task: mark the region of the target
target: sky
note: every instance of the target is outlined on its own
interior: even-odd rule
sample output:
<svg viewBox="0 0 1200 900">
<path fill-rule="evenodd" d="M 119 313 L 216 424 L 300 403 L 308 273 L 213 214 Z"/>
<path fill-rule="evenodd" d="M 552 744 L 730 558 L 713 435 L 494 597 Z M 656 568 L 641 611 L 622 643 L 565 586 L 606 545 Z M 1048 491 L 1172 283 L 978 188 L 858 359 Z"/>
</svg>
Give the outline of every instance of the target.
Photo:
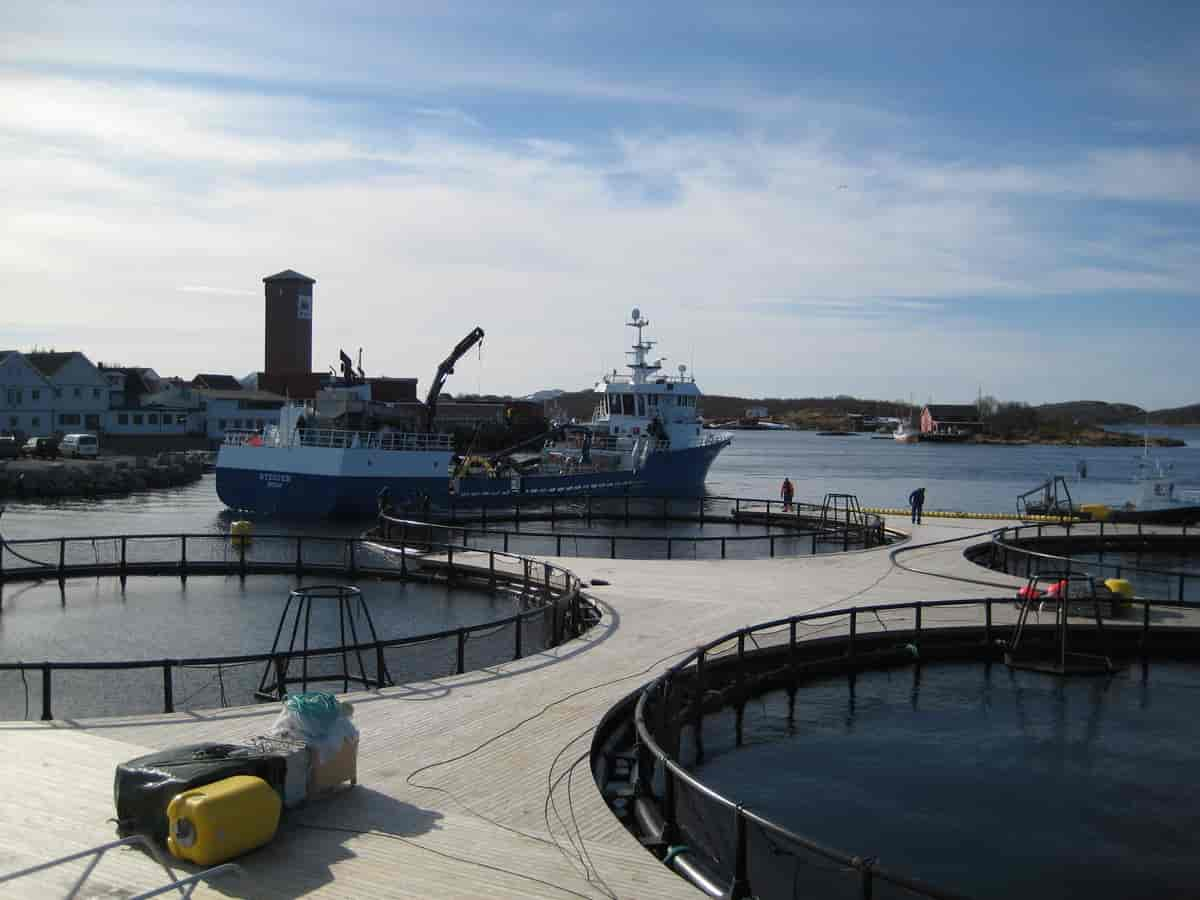
<svg viewBox="0 0 1200 900">
<path fill-rule="evenodd" d="M 199 3 L 14 1 L 0 7 L 0 349 L 81 349 L 94 361 L 150 366 L 163 375 L 244 374 L 263 368 L 263 277 L 290 267 L 314 278 L 314 369 L 336 364 L 339 347 L 362 357 L 368 375 L 417 376 L 423 391 L 450 348 L 477 324 L 487 333 L 482 349 L 461 361 L 446 391 L 522 394 L 544 388 L 581 389 L 626 361 L 631 307 L 647 316 L 665 368 L 687 365 L 706 393 L 967 401 L 982 393 L 1032 403 L 1093 399 L 1160 408 L 1200 402 L 1200 4 L 1184 2 L 931 3 L 476 2 Z"/>
</svg>

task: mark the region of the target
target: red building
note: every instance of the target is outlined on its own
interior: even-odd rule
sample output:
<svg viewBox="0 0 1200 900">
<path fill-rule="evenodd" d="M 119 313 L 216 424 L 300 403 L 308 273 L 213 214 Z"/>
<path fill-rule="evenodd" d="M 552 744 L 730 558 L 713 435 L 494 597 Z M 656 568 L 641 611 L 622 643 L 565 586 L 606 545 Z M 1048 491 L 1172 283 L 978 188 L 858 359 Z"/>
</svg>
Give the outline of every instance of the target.
<svg viewBox="0 0 1200 900">
<path fill-rule="evenodd" d="M 980 418 L 978 408 L 973 404 L 932 404 L 923 408 L 921 415 L 921 434 L 942 434 L 965 433 L 969 435 L 981 433 L 984 429 L 984 425 Z"/>
</svg>

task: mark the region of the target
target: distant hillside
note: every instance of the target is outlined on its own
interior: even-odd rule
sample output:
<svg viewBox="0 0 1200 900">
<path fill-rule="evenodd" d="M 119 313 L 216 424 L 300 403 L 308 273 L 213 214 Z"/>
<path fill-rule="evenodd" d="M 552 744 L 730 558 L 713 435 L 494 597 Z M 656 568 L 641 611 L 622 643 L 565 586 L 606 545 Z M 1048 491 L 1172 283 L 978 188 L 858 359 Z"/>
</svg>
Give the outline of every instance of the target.
<svg viewBox="0 0 1200 900">
<path fill-rule="evenodd" d="M 1064 425 L 1099 426 L 1124 423 L 1143 419 L 1146 413 L 1142 408 L 1127 404 L 1113 404 L 1100 401 L 1075 401 L 1062 403 L 1044 404 L 1034 407 L 1040 422 Z"/>
<path fill-rule="evenodd" d="M 765 406 L 768 418 L 789 421 L 798 427 L 827 427 L 851 414 L 909 417 L 910 413 L 904 402 L 865 399 L 848 396 L 793 398 L 751 398 L 722 395 L 705 395 L 700 402 L 700 413 L 706 420 L 722 422 L 743 417 L 748 407 Z M 1098 428 L 1108 425 L 1144 422 L 1147 412 L 1136 405 L 1098 401 L 1073 401 L 1032 406 L 1016 403 L 1001 403 L 1001 419 L 1005 407 L 1019 407 L 1027 412 L 1021 423 L 1021 429 L 1035 431 L 1040 427 L 1055 432 L 1065 429 Z M 575 419 L 589 419 L 597 402 L 597 395 L 589 388 L 584 390 L 560 393 L 554 402 Z M 1159 425 L 1200 424 L 1200 403 L 1188 406 L 1150 412 L 1151 423 Z M 998 413 L 992 412 L 986 417 L 990 420 Z"/>
<path fill-rule="evenodd" d="M 1188 406 L 1152 411 L 1150 415 L 1151 423 L 1155 425 L 1195 425 L 1200 424 L 1200 404 L 1193 404 Z"/>
</svg>

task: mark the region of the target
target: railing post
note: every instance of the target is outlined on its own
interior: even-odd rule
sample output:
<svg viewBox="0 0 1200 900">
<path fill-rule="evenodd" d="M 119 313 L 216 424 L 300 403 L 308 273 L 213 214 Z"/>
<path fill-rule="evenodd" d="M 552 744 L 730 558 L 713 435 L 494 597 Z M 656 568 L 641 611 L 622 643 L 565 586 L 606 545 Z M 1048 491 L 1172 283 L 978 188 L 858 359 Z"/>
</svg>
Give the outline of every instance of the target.
<svg viewBox="0 0 1200 900">
<path fill-rule="evenodd" d="M 303 550 L 302 552 L 303 541 L 303 537 L 297 537 L 296 542 L 296 557 L 295 564 L 297 577 L 301 576 L 303 571 Z"/>
<path fill-rule="evenodd" d="M 610 559 L 616 559 L 616 537 L 614 534 L 610 539 L 611 546 L 610 547 Z"/>
<path fill-rule="evenodd" d="M 185 534 L 180 535 L 181 543 L 180 571 L 186 576 L 187 568 L 187 535 Z"/>
<path fill-rule="evenodd" d="M 489 559 L 489 588 L 494 591 L 496 588 L 495 554 L 493 549 L 488 551 Z"/>
<path fill-rule="evenodd" d="M 127 536 L 121 536 L 121 547 L 120 570 L 121 576 L 124 577 L 127 573 Z"/>
<path fill-rule="evenodd" d="M 352 538 L 347 539 L 348 565 L 349 575 L 353 577 L 357 575 L 355 545 L 355 540 Z"/>
<path fill-rule="evenodd" d="M 239 573 L 241 578 L 244 579 L 246 575 L 246 537 L 243 535 L 239 537 Z"/>
<path fill-rule="evenodd" d="M 812 538 L 811 555 L 816 555 L 818 550 L 818 535 L 816 531 L 812 531 Z"/>
<path fill-rule="evenodd" d="M 456 674 L 462 675 L 465 670 L 465 657 L 466 629 L 460 628 L 457 633 L 457 645 Z"/>
<path fill-rule="evenodd" d="M 447 575 L 447 579 L 448 583 L 453 583 L 454 579 L 454 564 L 453 553 L 454 549 L 452 543 L 447 543 L 447 564 L 448 568 Z"/>
<path fill-rule="evenodd" d="M 377 641 L 375 645 L 376 661 L 376 671 L 377 677 L 376 682 L 377 688 L 382 688 L 385 686 L 384 681 L 384 674 L 386 666 L 383 647 L 382 643 Z"/>
<path fill-rule="evenodd" d="M 922 616 L 923 606 L 921 602 L 917 602 L 914 607 L 915 609 L 915 630 L 918 636 L 920 635 L 922 628 Z"/>
<path fill-rule="evenodd" d="M 990 647 L 992 643 L 992 600 L 988 597 L 985 601 L 985 641 Z"/>
<path fill-rule="evenodd" d="M 65 538 L 59 538 L 59 561 L 58 565 L 59 581 L 62 582 L 65 578 Z"/>
<path fill-rule="evenodd" d="M 162 666 L 163 678 L 164 713 L 174 713 L 173 683 L 170 660 L 163 660 Z"/>
<path fill-rule="evenodd" d="M 735 854 L 733 879 L 730 885 L 729 892 L 729 900 L 743 900 L 751 895 L 748 878 L 747 828 L 742 805 L 738 804 L 735 808 Z"/>
<path fill-rule="evenodd" d="M 1185 573 L 1179 573 L 1179 581 L 1178 602 L 1182 603 L 1184 602 L 1185 586 Z"/>
<path fill-rule="evenodd" d="M 662 811 L 664 822 L 662 841 L 667 844 L 675 843 L 678 835 L 678 829 L 676 807 L 676 793 L 675 776 L 669 766 L 663 762 L 664 790 L 663 807 Z"/>
<path fill-rule="evenodd" d="M 552 599 L 551 592 L 551 567 L 547 562 L 544 566 L 544 602 L 550 603 Z"/>
<path fill-rule="evenodd" d="M 285 658 L 283 654 L 276 654 L 273 659 L 274 666 L 276 671 L 276 689 L 277 699 L 282 700 L 286 697 L 286 671 Z"/>
<path fill-rule="evenodd" d="M 49 721 L 53 719 L 51 708 L 52 691 L 51 680 L 51 665 L 46 661 L 42 666 L 42 721 Z"/>
<path fill-rule="evenodd" d="M 503 534 L 503 552 L 508 553 L 509 551 L 509 532 L 505 531 Z"/>
<path fill-rule="evenodd" d="M 1150 605 L 1149 601 L 1143 601 L 1143 624 L 1141 640 L 1141 650 L 1144 657 L 1148 641 L 1150 621 Z"/>
<path fill-rule="evenodd" d="M 873 867 L 874 861 L 870 859 L 863 859 L 861 862 L 861 891 L 860 896 L 865 900 L 872 900 L 873 894 Z"/>
<path fill-rule="evenodd" d="M 789 667 L 794 671 L 796 664 L 797 642 L 797 622 L 793 619 L 789 624 Z"/>
<path fill-rule="evenodd" d="M 856 623 L 857 609 L 851 609 L 850 614 L 850 630 L 847 651 L 847 656 L 853 660 L 855 653 Z"/>
<path fill-rule="evenodd" d="M 561 557 L 562 553 L 562 535 L 556 535 L 556 555 Z"/>
<path fill-rule="evenodd" d="M 401 577 L 407 577 L 408 572 L 407 567 L 407 525 L 402 523 L 401 530 Z"/>
<path fill-rule="evenodd" d="M 703 741 L 702 730 L 705 687 L 705 665 L 706 653 L 702 649 L 698 654 L 696 661 L 695 682 L 695 702 L 693 729 L 698 764 L 703 759 Z"/>
<path fill-rule="evenodd" d="M 720 541 L 721 553 L 721 558 L 724 559 L 726 558 L 726 538 L 722 537 Z"/>
<path fill-rule="evenodd" d="M 550 502 L 550 520 L 553 525 L 556 520 L 556 502 L 554 497 L 551 497 Z"/>
<path fill-rule="evenodd" d="M 672 559 L 672 555 L 673 539 L 669 537 L 667 538 L 666 553 L 668 560 Z"/>
<path fill-rule="evenodd" d="M 522 614 L 518 613 L 515 623 L 514 654 L 514 660 L 518 660 L 522 658 L 523 652 L 523 618 Z"/>
</svg>

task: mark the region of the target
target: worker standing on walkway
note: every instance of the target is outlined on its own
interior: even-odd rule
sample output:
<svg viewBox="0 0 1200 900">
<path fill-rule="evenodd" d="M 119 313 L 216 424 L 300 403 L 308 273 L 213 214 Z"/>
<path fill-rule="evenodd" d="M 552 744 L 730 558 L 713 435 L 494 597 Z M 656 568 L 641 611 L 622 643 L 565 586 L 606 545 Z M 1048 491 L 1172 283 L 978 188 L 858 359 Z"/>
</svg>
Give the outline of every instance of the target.
<svg viewBox="0 0 1200 900">
<path fill-rule="evenodd" d="M 921 524 L 922 513 L 925 497 L 925 490 L 923 486 L 911 492 L 908 499 L 911 509 L 911 520 L 913 524 Z"/>
<path fill-rule="evenodd" d="M 785 512 L 790 512 L 792 509 L 792 503 L 794 495 L 794 488 L 789 478 L 785 477 L 781 487 L 781 496 L 784 505 L 783 507 Z"/>
</svg>

